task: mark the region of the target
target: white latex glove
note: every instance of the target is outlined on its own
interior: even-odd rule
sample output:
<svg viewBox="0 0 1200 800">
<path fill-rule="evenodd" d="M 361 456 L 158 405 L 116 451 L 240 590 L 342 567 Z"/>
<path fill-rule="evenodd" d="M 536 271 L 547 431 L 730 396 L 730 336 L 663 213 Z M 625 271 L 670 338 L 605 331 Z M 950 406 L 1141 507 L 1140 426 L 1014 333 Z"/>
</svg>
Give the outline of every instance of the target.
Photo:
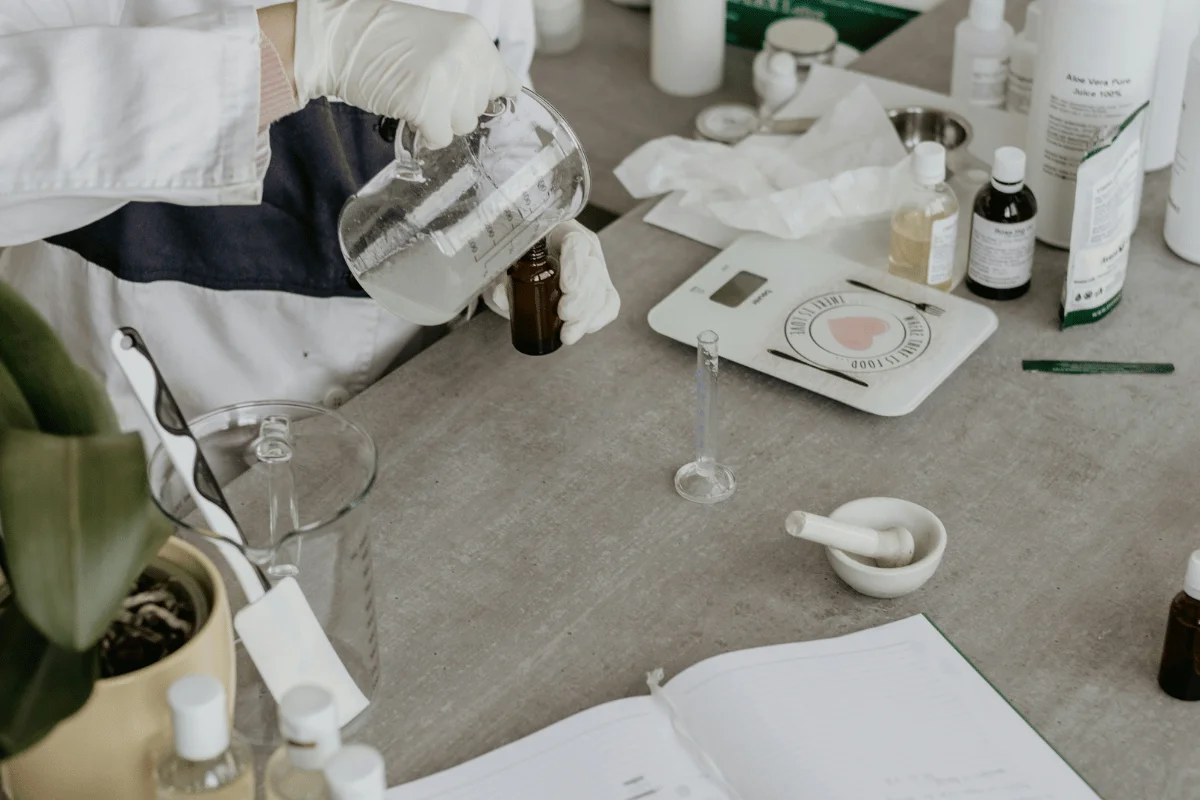
<svg viewBox="0 0 1200 800">
<path fill-rule="evenodd" d="M 620 308 L 620 298 L 610 278 L 599 237 L 576 221 L 569 221 L 555 227 L 547 237 L 548 250 L 560 261 L 560 287 L 563 293 L 558 309 L 558 315 L 564 322 L 560 338 L 565 346 L 578 342 L 584 335 L 596 332 L 616 319 Z M 510 315 L 505 279 L 504 277 L 491 289 L 488 305 L 495 312 L 506 318 Z"/>
<path fill-rule="evenodd" d="M 419 132 L 430 149 L 448 146 L 453 136 L 471 133 L 492 98 L 516 95 L 522 87 L 518 78 L 505 65 L 481 23 L 468 15 L 439 11 L 392 0 L 298 0 L 296 12 L 295 79 L 301 104 L 318 97 L 332 96 L 371 113 L 405 121 Z"/>
</svg>

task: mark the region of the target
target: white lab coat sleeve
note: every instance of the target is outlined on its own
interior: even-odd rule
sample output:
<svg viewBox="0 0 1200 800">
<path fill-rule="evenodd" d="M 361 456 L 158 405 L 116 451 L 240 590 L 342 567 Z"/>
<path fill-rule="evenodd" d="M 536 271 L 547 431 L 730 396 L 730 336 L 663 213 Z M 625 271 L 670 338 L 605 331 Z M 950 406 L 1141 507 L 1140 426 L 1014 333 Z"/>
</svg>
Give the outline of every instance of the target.
<svg viewBox="0 0 1200 800">
<path fill-rule="evenodd" d="M 184 205 L 253 204 L 261 201 L 261 180 L 266 161 L 258 133 L 260 48 L 257 16 L 253 7 L 228 8 L 151 27 L 124 27 L 94 19 L 80 20 L 67 11 L 41 19 L 48 28 L 19 30 L 21 15 L 6 13 L 12 0 L 0 0 L 0 246 L 24 243 L 75 229 L 107 214 L 129 201 L 158 201 Z"/>
</svg>

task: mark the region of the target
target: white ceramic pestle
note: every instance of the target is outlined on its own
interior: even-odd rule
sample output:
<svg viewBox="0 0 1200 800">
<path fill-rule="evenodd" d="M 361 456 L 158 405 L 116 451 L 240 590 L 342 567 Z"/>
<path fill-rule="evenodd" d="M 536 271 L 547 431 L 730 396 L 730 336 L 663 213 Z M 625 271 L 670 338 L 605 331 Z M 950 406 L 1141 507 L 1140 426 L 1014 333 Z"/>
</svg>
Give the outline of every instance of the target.
<svg viewBox="0 0 1200 800">
<path fill-rule="evenodd" d="M 785 520 L 785 528 L 788 534 L 857 555 L 873 558 L 879 567 L 892 568 L 907 566 L 912 562 L 915 549 L 914 539 L 910 531 L 902 527 L 893 527 L 882 531 L 856 525 L 801 511 L 792 511 Z"/>
</svg>

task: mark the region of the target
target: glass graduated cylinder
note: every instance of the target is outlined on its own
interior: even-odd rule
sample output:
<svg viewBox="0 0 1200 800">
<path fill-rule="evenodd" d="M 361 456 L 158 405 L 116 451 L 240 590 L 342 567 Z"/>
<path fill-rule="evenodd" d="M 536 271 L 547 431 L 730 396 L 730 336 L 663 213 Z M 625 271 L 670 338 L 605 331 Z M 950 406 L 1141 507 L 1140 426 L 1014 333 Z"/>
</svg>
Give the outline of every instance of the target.
<svg viewBox="0 0 1200 800">
<path fill-rule="evenodd" d="M 586 203 L 591 181 L 586 160 L 576 137 L 559 114 L 543 100 L 526 90 L 510 103 L 508 109 L 482 119 L 478 128 L 440 151 L 423 151 L 418 142 L 397 140 L 398 162 L 417 164 L 417 176 L 399 163 L 390 165 L 347 201 L 338 224 L 341 246 L 348 265 L 361 286 L 388 310 L 418 325 L 436 325 L 450 321 L 507 268 L 559 223 L 575 217 Z"/>
<path fill-rule="evenodd" d="M 736 488 L 736 482 L 731 470 L 718 461 L 719 421 L 719 376 L 718 335 L 712 331 L 705 331 L 697 336 L 696 397 L 696 422 L 695 429 L 696 459 L 680 468 L 675 477 L 675 485 L 678 493 L 689 501 L 706 504 L 717 503 L 729 498 Z"/>
</svg>

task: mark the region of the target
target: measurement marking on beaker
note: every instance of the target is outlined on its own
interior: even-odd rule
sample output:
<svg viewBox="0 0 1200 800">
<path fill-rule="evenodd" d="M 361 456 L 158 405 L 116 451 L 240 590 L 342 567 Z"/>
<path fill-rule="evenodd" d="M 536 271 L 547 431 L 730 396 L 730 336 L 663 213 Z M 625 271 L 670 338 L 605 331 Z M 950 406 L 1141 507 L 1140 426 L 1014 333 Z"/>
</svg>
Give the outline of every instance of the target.
<svg viewBox="0 0 1200 800">
<path fill-rule="evenodd" d="M 475 256 L 476 262 L 490 262 L 498 252 L 509 246 L 519 235 L 529 228 L 554 201 L 562 194 L 558 190 L 546 194 L 542 203 L 535 208 L 531 208 L 527 216 L 520 217 L 522 221 L 501 238 L 490 248 L 482 253 Z"/>
</svg>

